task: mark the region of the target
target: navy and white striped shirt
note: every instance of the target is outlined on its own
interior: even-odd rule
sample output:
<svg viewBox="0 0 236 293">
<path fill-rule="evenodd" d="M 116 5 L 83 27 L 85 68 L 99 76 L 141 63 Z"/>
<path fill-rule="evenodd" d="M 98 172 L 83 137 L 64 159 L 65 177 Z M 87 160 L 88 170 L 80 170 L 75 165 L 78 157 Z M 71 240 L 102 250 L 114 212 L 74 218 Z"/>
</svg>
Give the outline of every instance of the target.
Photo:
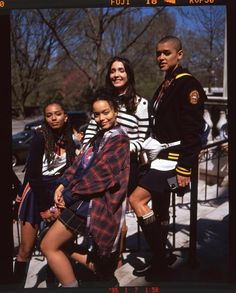
<svg viewBox="0 0 236 293">
<path fill-rule="evenodd" d="M 138 102 L 136 110 L 134 114 L 127 113 L 125 105 L 119 105 L 119 109 L 117 118 L 117 122 L 124 128 L 125 128 L 130 140 L 130 150 L 138 152 L 142 149 L 142 144 L 145 139 L 146 138 L 149 126 L 148 102 L 148 100 L 144 98 L 136 96 Z M 84 139 L 83 143 L 85 144 L 96 134 L 98 130 L 98 126 L 93 117 L 93 115 L 86 130 Z"/>
</svg>

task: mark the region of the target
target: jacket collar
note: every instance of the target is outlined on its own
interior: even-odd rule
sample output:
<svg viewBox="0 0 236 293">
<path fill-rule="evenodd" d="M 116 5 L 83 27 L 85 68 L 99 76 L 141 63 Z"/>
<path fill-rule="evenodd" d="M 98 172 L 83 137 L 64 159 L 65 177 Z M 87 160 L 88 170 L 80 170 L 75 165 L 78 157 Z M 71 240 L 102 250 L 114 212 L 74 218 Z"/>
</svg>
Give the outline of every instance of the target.
<svg viewBox="0 0 236 293">
<path fill-rule="evenodd" d="M 189 72 L 185 69 L 182 69 L 184 68 L 180 65 L 179 65 L 170 73 L 166 74 L 165 79 L 166 81 L 166 79 L 170 79 L 174 78 L 179 74 L 185 72 Z"/>
</svg>

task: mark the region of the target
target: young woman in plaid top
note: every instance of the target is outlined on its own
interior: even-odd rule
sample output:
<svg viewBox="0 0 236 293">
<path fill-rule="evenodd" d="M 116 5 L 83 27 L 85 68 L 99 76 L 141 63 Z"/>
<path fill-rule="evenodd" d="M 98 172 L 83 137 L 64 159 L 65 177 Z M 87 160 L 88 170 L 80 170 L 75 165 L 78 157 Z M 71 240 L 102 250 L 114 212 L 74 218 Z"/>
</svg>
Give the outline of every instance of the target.
<svg viewBox="0 0 236 293">
<path fill-rule="evenodd" d="M 41 248 L 47 259 L 49 265 L 60 282 L 63 287 L 77 287 L 78 283 L 75 276 L 70 262 L 67 257 L 68 253 L 75 259 L 83 264 L 95 272 L 97 276 L 103 280 L 112 276 L 115 269 L 114 262 L 119 241 L 121 229 L 125 216 L 126 200 L 129 172 L 129 139 L 125 131 L 117 124 L 116 120 L 118 108 L 116 102 L 110 98 L 110 93 L 102 90 L 96 92 L 95 98 L 92 103 L 92 111 L 96 122 L 99 126 L 100 130 L 85 146 L 82 152 L 76 159 L 71 167 L 67 169 L 59 181 L 60 184 L 56 190 L 54 198 L 57 205 L 62 208 L 66 207 L 58 219 L 52 226 L 42 241 Z M 65 244 L 76 238 L 78 234 L 83 234 L 87 242 L 86 253 L 82 254 L 72 251 L 64 251 Z"/>
</svg>

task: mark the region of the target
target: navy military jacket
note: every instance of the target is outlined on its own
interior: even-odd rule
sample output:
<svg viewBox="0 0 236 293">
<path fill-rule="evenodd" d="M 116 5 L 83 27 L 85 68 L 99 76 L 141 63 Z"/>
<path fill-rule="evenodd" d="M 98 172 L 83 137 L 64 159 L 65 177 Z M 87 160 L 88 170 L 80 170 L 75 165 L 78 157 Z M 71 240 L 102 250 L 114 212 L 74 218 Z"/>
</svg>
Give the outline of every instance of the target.
<svg viewBox="0 0 236 293">
<path fill-rule="evenodd" d="M 201 137 L 205 124 L 203 116 L 204 106 L 204 102 L 207 98 L 207 97 L 199 81 L 179 65 L 172 74 L 165 79 L 169 81 L 167 88 L 163 90 L 164 81 L 155 93 L 150 104 L 150 122 L 152 135 L 161 143 L 169 143 L 181 140 L 181 145 L 162 150 L 158 156 L 160 158 L 177 161 L 177 165 L 176 170 L 179 174 L 187 176 L 191 175 L 191 168 L 201 149 Z M 160 98 L 160 92 L 163 91 L 162 97 Z M 157 104 L 158 95 L 160 99 Z"/>
</svg>

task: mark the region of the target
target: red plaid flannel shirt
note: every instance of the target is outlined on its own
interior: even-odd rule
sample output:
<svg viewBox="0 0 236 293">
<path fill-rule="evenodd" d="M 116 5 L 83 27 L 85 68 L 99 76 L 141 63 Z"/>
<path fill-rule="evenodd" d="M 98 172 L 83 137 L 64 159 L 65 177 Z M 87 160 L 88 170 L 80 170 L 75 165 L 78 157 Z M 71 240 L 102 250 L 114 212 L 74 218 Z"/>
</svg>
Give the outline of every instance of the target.
<svg viewBox="0 0 236 293">
<path fill-rule="evenodd" d="M 120 233 L 121 227 L 121 223 L 124 219 L 124 210 L 122 213 L 122 202 L 126 199 L 129 174 L 130 159 L 129 144 L 129 139 L 126 133 L 120 127 L 116 127 L 105 133 L 100 143 L 103 146 L 99 150 L 92 164 L 86 174 L 80 179 L 74 178 L 74 175 L 79 164 L 80 163 L 81 155 L 76 158 L 72 166 L 68 168 L 59 180 L 65 186 L 70 189 L 74 197 L 78 199 L 87 197 L 92 200 L 92 204 L 89 210 L 89 225 L 88 230 L 98 247 L 98 253 L 101 255 L 109 255 L 114 249 L 114 243 Z"/>
</svg>

